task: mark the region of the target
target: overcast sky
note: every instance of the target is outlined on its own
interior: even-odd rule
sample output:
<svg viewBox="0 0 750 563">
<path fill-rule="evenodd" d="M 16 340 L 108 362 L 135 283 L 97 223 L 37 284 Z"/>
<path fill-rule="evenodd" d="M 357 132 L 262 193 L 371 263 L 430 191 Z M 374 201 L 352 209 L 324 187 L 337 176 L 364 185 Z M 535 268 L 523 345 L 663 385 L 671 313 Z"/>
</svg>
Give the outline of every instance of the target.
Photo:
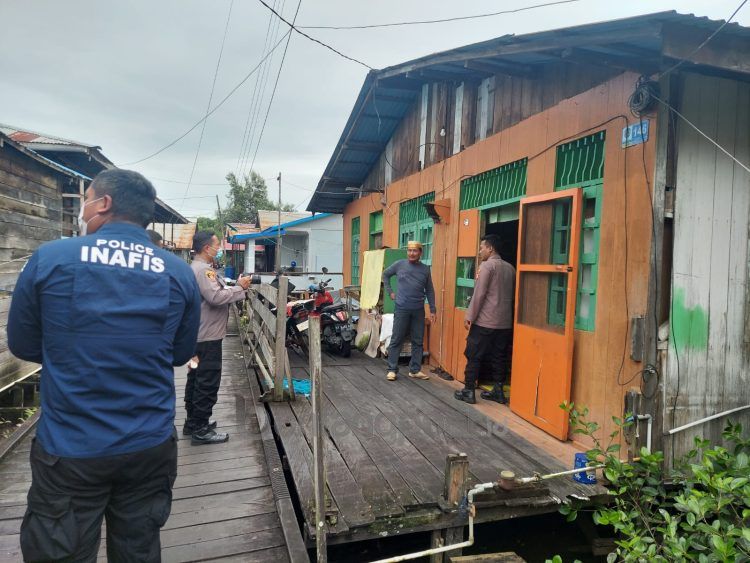
<svg viewBox="0 0 750 563">
<path fill-rule="evenodd" d="M 105 156 L 119 165 L 142 159 L 178 137 L 205 114 L 231 0 L 0 0 L 3 46 L 0 58 L 0 123 L 101 146 Z M 254 166 L 275 194 L 277 172 L 282 171 L 283 199 L 304 209 L 346 122 L 367 70 L 294 33 Z M 632 0 L 625 2 L 581 1 L 508 15 L 451 23 L 365 30 L 306 30 L 311 35 L 378 69 L 427 54 L 511 33 L 527 33 L 672 9 L 725 20 L 739 4 L 739 0 L 690 1 Z M 225 174 L 238 170 L 246 125 L 255 95 L 257 115 L 254 139 L 245 168 L 249 167 L 283 51 L 283 42 L 266 67 L 265 79 L 256 86 L 256 75 L 250 77 L 207 122 L 191 188 L 185 192 L 199 141 L 200 127 L 160 155 L 130 167 L 152 179 L 161 197 L 188 217 L 213 213 L 216 193 L 225 201 Z M 469 15 L 529 6 L 545 0 L 472 1 L 428 0 L 303 0 L 297 25 L 354 25 Z M 263 57 L 270 12 L 257 0 L 234 0 L 212 104 L 217 104 Z M 297 7 L 297 0 L 266 0 L 291 20 Z M 273 17 L 270 36 L 275 44 L 289 28 Z M 734 21 L 750 26 L 750 5 L 738 14 Z M 264 97 L 257 101 L 265 83 Z"/>
</svg>

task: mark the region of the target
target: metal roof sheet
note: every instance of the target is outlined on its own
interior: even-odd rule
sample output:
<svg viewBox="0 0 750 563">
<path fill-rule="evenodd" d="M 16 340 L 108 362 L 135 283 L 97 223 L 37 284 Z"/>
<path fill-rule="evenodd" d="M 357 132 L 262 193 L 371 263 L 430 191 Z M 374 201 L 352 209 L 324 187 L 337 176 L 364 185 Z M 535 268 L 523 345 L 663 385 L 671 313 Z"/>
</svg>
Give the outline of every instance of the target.
<svg viewBox="0 0 750 563">
<path fill-rule="evenodd" d="M 100 148 L 100 147 L 62 138 L 31 131 L 25 130 L 6 124 L 0 124 L 0 131 L 7 135 L 14 141 L 24 143 L 37 143 L 55 145 L 59 145 L 78 146 L 88 148 Z"/>
<path fill-rule="evenodd" d="M 174 245 L 173 248 L 177 250 L 189 250 L 192 248 L 193 240 L 197 227 L 196 223 L 179 224 L 171 223 L 152 223 L 148 228 L 157 232 L 162 236 L 164 245 L 169 246 Z"/>
<path fill-rule="evenodd" d="M 233 244 L 239 242 L 256 239 L 277 237 L 279 226 L 277 222 L 267 228 L 257 232 L 234 235 L 229 237 L 229 241 Z M 332 214 L 329 213 L 320 213 L 316 214 L 308 214 L 304 217 L 285 222 L 280 225 L 281 235 L 287 234 L 287 230 L 296 226 L 328 217 Z"/>
<path fill-rule="evenodd" d="M 279 212 L 271 210 L 258 210 L 259 226 L 260 230 L 264 230 L 270 227 L 278 225 Z M 281 222 L 283 224 L 300 219 L 312 216 L 311 212 L 287 212 L 281 211 Z"/>
</svg>

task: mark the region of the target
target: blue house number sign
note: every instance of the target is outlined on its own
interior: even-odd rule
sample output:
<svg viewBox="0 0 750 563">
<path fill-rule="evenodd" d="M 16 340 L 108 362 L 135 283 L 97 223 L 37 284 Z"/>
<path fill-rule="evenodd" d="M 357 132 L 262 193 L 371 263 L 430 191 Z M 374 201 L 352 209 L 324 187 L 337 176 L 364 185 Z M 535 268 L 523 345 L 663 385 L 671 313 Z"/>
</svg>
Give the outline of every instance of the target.
<svg viewBox="0 0 750 563">
<path fill-rule="evenodd" d="M 648 140 L 649 130 L 649 120 L 644 120 L 640 122 L 623 128 L 622 132 L 621 147 L 625 148 L 643 143 Z"/>
</svg>

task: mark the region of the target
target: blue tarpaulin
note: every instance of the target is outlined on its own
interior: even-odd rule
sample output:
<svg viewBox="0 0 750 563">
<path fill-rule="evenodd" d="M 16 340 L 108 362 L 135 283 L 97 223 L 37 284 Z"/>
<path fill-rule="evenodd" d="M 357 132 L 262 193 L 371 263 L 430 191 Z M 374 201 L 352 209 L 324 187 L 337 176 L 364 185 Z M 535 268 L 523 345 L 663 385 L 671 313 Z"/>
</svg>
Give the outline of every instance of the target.
<svg viewBox="0 0 750 563">
<path fill-rule="evenodd" d="M 307 397 L 309 397 L 311 393 L 311 383 L 309 379 L 293 379 L 294 390 L 296 394 L 301 394 Z M 284 389 L 288 389 L 288 382 L 285 378 L 284 383 Z"/>
</svg>

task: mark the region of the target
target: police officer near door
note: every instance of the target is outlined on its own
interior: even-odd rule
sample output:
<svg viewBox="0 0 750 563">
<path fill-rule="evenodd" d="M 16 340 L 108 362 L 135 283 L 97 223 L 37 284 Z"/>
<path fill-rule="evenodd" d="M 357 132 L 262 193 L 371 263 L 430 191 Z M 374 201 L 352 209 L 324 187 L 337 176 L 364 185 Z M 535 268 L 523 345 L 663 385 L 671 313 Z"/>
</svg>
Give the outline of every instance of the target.
<svg viewBox="0 0 750 563">
<path fill-rule="evenodd" d="M 211 231 L 200 231 L 195 234 L 193 241 L 194 259 L 191 265 L 201 294 L 201 319 L 195 361 L 198 366 L 189 368 L 185 392 L 185 406 L 187 415 L 182 434 L 191 435 L 191 444 L 197 445 L 227 442 L 229 438 L 228 433 L 216 431 L 216 422 L 210 420 L 213 408 L 217 401 L 221 378 L 222 364 L 222 341 L 225 336 L 230 304 L 244 299 L 251 278 L 247 276 L 238 278 L 236 286 L 227 286 L 212 266 L 223 257 L 223 251 L 220 241 Z"/>
<path fill-rule="evenodd" d="M 503 389 L 509 363 L 508 350 L 512 338 L 513 328 L 513 306 L 515 279 L 515 268 L 500 257 L 501 238 L 497 235 L 489 234 L 481 238 L 479 256 L 482 262 L 470 304 L 465 316 L 464 327 L 469 330 L 464 354 L 467 359 L 465 374 L 464 389 L 455 391 L 454 398 L 471 404 L 475 403 L 475 387 L 483 364 L 489 364 L 494 381 L 493 390 L 481 392 L 481 398 L 505 404 L 506 400 Z"/>
<path fill-rule="evenodd" d="M 32 481 L 20 534 L 21 547 L 25 561 L 94 561 L 99 549 L 102 519 L 106 516 L 107 558 L 111 561 L 160 561 L 159 531 L 170 513 L 173 486 L 177 469 L 177 448 L 174 424 L 175 413 L 174 366 L 185 364 L 193 354 L 199 325 L 200 298 L 194 275 L 182 260 L 150 243 L 144 227 L 153 220 L 156 192 L 148 180 L 136 172 L 115 169 L 101 172 L 87 189 L 79 217 L 80 237 L 44 243 L 30 258 L 14 289 L 7 327 L 9 349 L 19 358 L 42 364 L 41 389 L 41 414 L 30 454 Z"/>
</svg>

